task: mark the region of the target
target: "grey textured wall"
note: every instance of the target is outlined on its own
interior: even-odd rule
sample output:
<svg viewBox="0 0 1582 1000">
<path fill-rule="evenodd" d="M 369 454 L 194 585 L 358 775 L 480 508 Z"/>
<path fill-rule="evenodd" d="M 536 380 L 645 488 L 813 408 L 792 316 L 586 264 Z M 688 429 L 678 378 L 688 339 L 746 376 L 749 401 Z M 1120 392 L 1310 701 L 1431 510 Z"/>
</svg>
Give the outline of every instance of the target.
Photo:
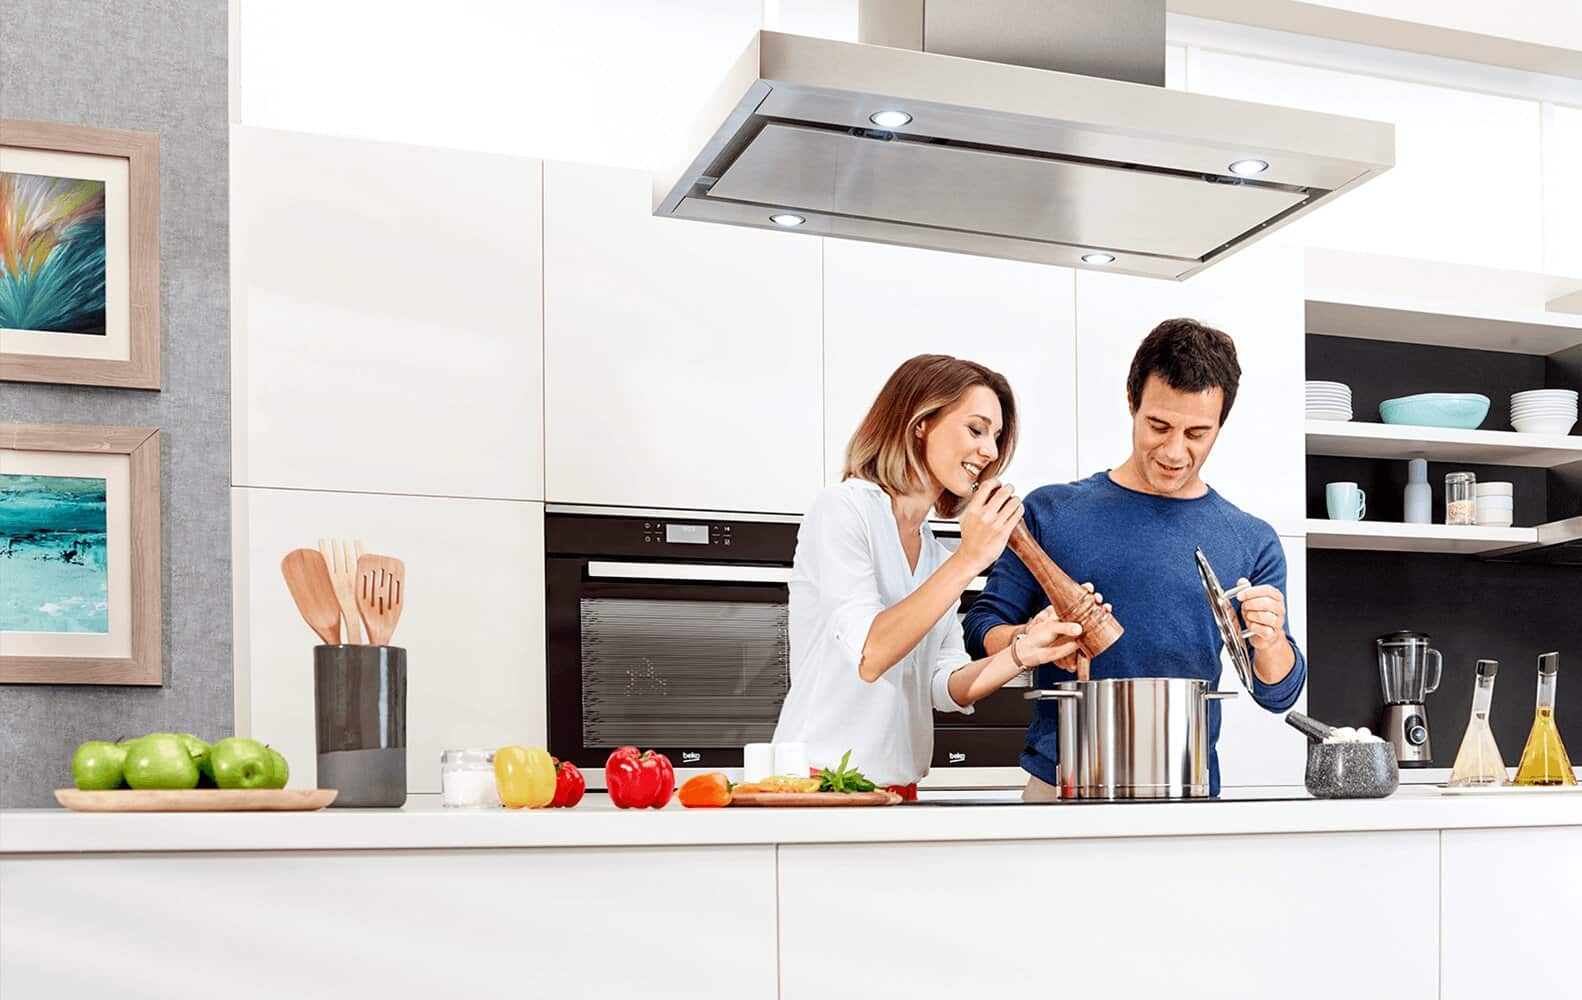
<svg viewBox="0 0 1582 1000">
<path fill-rule="evenodd" d="M 162 392 L 0 382 L 0 420 L 158 427 L 162 433 L 163 639 L 164 685 L 158 688 L 0 685 L 0 807 L 54 805 L 50 789 L 69 783 L 70 754 L 78 742 L 162 730 L 191 731 L 211 740 L 230 733 L 233 722 L 233 690 L 231 600 L 228 290 L 228 5 L 221 0 L 0 0 L 0 117 L 158 132 L 160 136 Z"/>
</svg>

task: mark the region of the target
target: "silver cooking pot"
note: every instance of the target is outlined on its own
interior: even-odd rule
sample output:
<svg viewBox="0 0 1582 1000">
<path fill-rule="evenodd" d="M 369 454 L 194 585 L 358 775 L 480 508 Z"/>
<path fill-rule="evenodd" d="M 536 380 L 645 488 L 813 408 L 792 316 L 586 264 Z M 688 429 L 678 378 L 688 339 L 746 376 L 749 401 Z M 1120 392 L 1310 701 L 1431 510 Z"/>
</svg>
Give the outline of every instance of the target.
<svg viewBox="0 0 1582 1000">
<path fill-rule="evenodd" d="M 1236 691 L 1210 691 L 1205 680 L 1178 678 L 1134 678 L 1061 682 L 1052 688 L 1026 692 L 1027 699 L 1057 700 L 1059 785 L 1062 797 L 1090 799 L 1172 799 L 1209 796 L 1209 701 L 1238 697 Z"/>
</svg>

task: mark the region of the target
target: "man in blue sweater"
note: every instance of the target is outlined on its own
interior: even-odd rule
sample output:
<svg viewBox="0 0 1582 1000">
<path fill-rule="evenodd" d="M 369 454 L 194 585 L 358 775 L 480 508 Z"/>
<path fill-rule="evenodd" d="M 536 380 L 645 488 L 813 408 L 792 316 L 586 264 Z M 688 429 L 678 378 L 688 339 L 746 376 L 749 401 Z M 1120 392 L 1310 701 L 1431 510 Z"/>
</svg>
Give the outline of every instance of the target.
<svg viewBox="0 0 1582 1000">
<path fill-rule="evenodd" d="M 1221 640 L 1199 578 L 1193 550 L 1201 548 L 1220 579 L 1254 583 L 1239 603 L 1253 653 L 1255 700 L 1271 712 L 1289 709 L 1305 684 L 1306 662 L 1290 634 L 1285 611 L 1286 564 L 1278 536 L 1269 524 L 1238 509 L 1205 483 L 1200 474 L 1235 399 L 1241 373 L 1233 341 L 1224 333 L 1186 318 L 1163 321 L 1145 339 L 1133 359 L 1126 386 L 1132 418 L 1132 455 L 1120 466 L 1073 483 L 1044 486 L 1025 497 L 1023 519 L 1041 546 L 1073 579 L 1093 582 L 1125 626 L 1125 634 L 1090 666 L 1092 678 L 1198 677 L 1214 688 L 1221 673 Z M 1008 549 L 993 567 L 981 598 L 972 604 L 964 623 L 967 649 L 976 657 L 994 654 L 1011 642 L 1049 601 L 1023 563 Z M 1058 796 L 1056 713 L 1053 702 L 1037 702 L 1020 763 L 1031 776 L 1024 797 L 1033 802 Z M 1210 704 L 1210 792 L 1220 791 L 1216 745 L 1220 722 L 1219 704 Z M 1053 665 L 1037 668 L 1038 687 L 1074 679 L 1074 673 Z"/>
</svg>

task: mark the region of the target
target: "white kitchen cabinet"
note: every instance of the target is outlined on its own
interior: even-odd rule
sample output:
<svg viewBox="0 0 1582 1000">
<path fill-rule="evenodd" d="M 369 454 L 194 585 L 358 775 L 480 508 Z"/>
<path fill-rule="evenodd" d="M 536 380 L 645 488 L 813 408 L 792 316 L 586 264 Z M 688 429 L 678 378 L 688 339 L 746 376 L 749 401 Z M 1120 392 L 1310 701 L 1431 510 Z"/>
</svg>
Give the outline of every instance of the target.
<svg viewBox="0 0 1582 1000">
<path fill-rule="evenodd" d="M 546 743 L 543 506 L 538 503 L 237 488 L 232 490 L 235 579 L 236 732 L 272 743 L 292 764 L 291 787 L 314 787 L 316 758 L 314 727 L 313 648 L 317 640 L 297 612 L 278 570 L 281 558 L 295 547 L 314 547 L 322 537 L 363 539 L 368 551 L 398 556 L 407 564 L 407 600 L 392 643 L 408 650 L 407 767 L 409 792 L 439 792 L 439 754 L 446 748 Z"/>
<path fill-rule="evenodd" d="M 1543 269 L 1549 273 L 1582 276 L 1582 108 L 1547 103 L 1544 107 L 1544 136 L 1545 169 L 1543 190 L 1545 255 Z"/>
<path fill-rule="evenodd" d="M 888 996 L 914 999 L 1040 995 L 1191 998 L 1267 997 L 1328 999 L 1358 992 L 1407 1000 L 1431 1000 L 1438 996 L 1438 831 L 1392 833 L 940 844 L 887 844 L 879 851 L 857 845 L 781 846 L 779 856 L 781 999 L 808 1000 Z M 863 951 L 877 960 L 839 965 L 783 957 L 820 954 L 840 928 L 859 928 Z M 1387 890 L 1391 904 L 1387 933 L 1362 933 L 1347 910 Z M 1329 960 L 1304 961 L 1301 939 L 1321 942 Z M 1220 808 L 1178 805 L 1162 809 Z"/>
<path fill-rule="evenodd" d="M 232 464 L 234 485 L 542 500 L 541 163 L 536 160 L 239 127 L 232 130 L 233 190 Z"/>
<path fill-rule="evenodd" d="M 813 237 L 651 217 L 651 178 L 642 172 L 551 162 L 545 166 L 545 273 L 546 493 L 550 502 L 740 511 L 797 512 L 805 509 L 822 482 L 820 241 Z"/>
<path fill-rule="evenodd" d="M 1278 533 L 1295 536 L 1305 532 L 1303 491 L 1305 346 L 1302 255 L 1297 248 L 1268 241 L 1250 248 L 1182 283 L 1081 271 L 1076 274 L 1078 449 L 1079 474 L 1084 476 L 1122 464 L 1131 452 L 1131 418 L 1126 397 L 1126 381 L 1132 357 L 1141 341 L 1161 320 L 1189 316 L 1227 332 L 1236 342 L 1242 375 L 1236 403 L 1202 472 L 1204 480 L 1236 506 L 1271 523 Z"/>
<path fill-rule="evenodd" d="M 775 847 L 760 846 L 692 848 L 210 853 L 78 856 L 56 859 L 0 859 L 5 888 L 0 949 L 7 997 L 226 997 L 235 1000 L 378 998 L 653 998 L 657 1000 L 774 1000 L 776 993 Z M 570 816 L 547 810 L 497 815 L 498 820 L 519 824 L 552 823 Z M 319 816 L 276 816 L 309 824 Z"/>
<path fill-rule="evenodd" d="M 832 239 L 825 244 L 824 283 L 824 398 L 825 480 L 839 480 L 847 443 L 886 380 L 901 362 L 922 352 L 948 354 L 979 362 L 1006 376 L 1015 392 L 1020 426 L 1018 447 L 1005 477 L 1024 494 L 1045 483 L 1070 481 L 1076 475 L 1075 324 L 1072 271 L 1052 266 Z"/>
<path fill-rule="evenodd" d="M 1396 127 L 1396 164 L 1391 170 L 1287 228 L 1279 238 L 1313 245 L 1386 255 L 1435 259 L 1516 270 L 1543 271 L 1544 215 L 1539 102 L 1204 49 L 1198 53 L 1190 77 L 1191 89 L 1202 93 L 1393 123 Z"/>
<path fill-rule="evenodd" d="M 1575 950 L 1570 940 L 1575 901 L 1582 898 L 1582 827 L 1549 829 L 1501 830 L 1446 830 L 1442 834 L 1441 948 L 1442 1000 L 1484 1000 L 1491 996 L 1552 998 L 1577 995 Z"/>
</svg>

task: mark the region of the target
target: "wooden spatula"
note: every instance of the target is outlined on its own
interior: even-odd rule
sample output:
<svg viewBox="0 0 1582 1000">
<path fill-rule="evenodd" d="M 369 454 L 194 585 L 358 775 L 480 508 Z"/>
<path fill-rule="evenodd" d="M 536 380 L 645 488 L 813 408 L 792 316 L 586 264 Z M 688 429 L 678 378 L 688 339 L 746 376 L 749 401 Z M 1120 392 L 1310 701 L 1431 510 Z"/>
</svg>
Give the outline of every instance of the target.
<svg viewBox="0 0 1582 1000">
<path fill-rule="evenodd" d="M 354 542 L 342 540 L 329 541 L 321 538 L 318 543 L 320 552 L 328 564 L 335 597 L 340 607 L 345 624 L 346 641 L 351 644 L 359 644 L 363 642 L 360 619 L 355 597 L 356 583 L 356 560 L 363 555 L 363 544 L 360 539 Z"/>
<path fill-rule="evenodd" d="M 379 555 L 363 555 L 358 558 L 356 574 L 356 595 L 357 607 L 368 633 L 370 644 L 388 645 L 401 615 L 404 599 L 404 564 L 400 559 Z"/>
<path fill-rule="evenodd" d="M 339 644 L 341 611 L 336 598 L 326 562 L 320 553 L 311 549 L 301 548 L 289 552 L 282 561 L 281 570 L 294 601 L 307 624 L 325 644 Z"/>
</svg>

